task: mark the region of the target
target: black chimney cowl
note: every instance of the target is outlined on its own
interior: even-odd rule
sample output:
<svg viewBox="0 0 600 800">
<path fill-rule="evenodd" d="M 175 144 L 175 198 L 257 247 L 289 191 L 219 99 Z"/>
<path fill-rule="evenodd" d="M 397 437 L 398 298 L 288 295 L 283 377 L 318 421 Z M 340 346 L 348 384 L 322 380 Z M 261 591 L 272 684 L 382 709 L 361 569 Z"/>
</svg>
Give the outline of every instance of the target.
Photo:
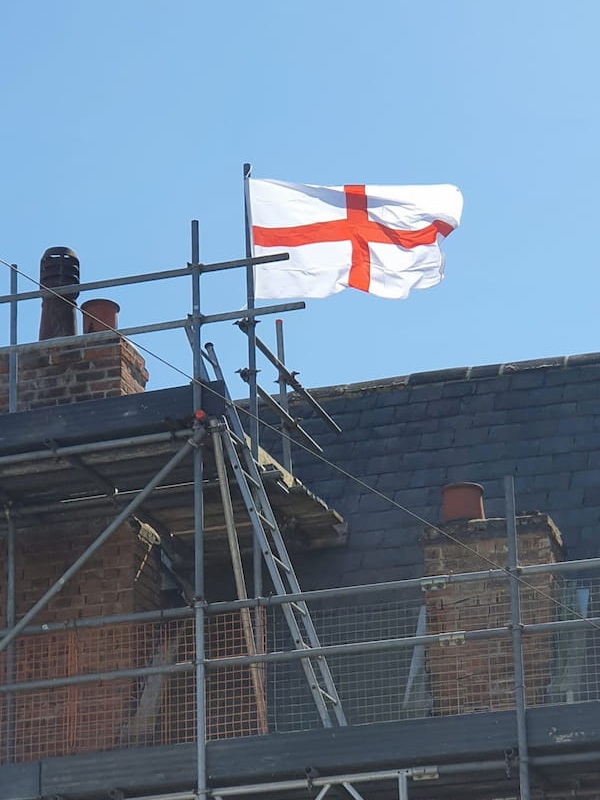
<svg viewBox="0 0 600 800">
<path fill-rule="evenodd" d="M 77 326 L 75 301 L 79 294 L 78 289 L 65 295 L 44 297 L 42 301 L 42 307 L 39 334 L 39 341 L 64 336 L 74 336 L 77 331 Z M 79 260 L 75 251 L 65 247 L 53 247 L 46 250 L 42 256 L 40 263 L 40 281 L 41 287 L 53 288 L 70 285 L 79 286 Z"/>
</svg>

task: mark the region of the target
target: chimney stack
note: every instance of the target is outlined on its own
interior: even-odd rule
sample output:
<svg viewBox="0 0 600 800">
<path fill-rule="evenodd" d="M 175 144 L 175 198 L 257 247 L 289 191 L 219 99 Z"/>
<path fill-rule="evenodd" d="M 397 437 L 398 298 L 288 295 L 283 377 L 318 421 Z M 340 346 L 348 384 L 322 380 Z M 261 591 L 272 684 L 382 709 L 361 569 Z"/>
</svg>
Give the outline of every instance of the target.
<svg viewBox="0 0 600 800">
<path fill-rule="evenodd" d="M 461 643 L 461 647 L 439 647 L 444 641 L 426 646 L 427 673 L 432 694 L 432 715 L 450 715 L 515 708 L 514 677 L 511 640 L 507 638 L 466 641 L 460 637 L 464 632 L 505 627 L 511 624 L 510 586 L 508 579 L 488 578 L 485 573 L 493 564 L 505 571 L 508 567 L 507 522 L 505 518 L 485 519 L 482 498 L 482 486 L 474 483 L 457 483 L 443 488 L 441 525 L 426 529 L 423 535 L 425 576 L 443 576 L 426 587 L 427 634 L 454 636 L 446 644 Z M 562 541 L 559 531 L 547 514 L 533 512 L 516 517 L 519 565 L 548 564 L 563 560 Z M 545 633 L 523 638 L 523 663 L 528 679 L 526 689 L 527 705 L 538 705 L 552 683 L 551 666 L 555 657 L 553 634 Z M 558 587 L 551 572 L 528 576 L 526 583 L 519 588 L 523 625 L 556 620 L 556 607 L 552 599 Z M 482 579 L 460 582 L 450 581 L 444 576 L 484 572 Z"/>
<path fill-rule="evenodd" d="M 42 308 L 39 335 L 40 341 L 52 338 L 76 335 L 77 329 L 75 301 L 79 294 L 75 288 L 72 293 L 63 296 L 67 302 L 57 295 L 42 298 Z M 74 251 L 65 247 L 55 247 L 46 249 L 40 261 L 40 282 L 42 287 L 55 288 L 59 286 L 72 285 L 76 287 L 79 283 L 79 259 Z"/>
<path fill-rule="evenodd" d="M 143 392 L 148 378 L 143 357 L 132 344 L 113 331 L 118 327 L 118 303 L 105 299 L 90 300 L 82 304 L 84 334 L 104 331 L 107 335 L 91 339 L 77 335 L 76 300 L 80 293 L 79 276 L 79 259 L 73 250 L 63 247 L 54 247 L 45 251 L 40 262 L 40 283 L 50 288 L 66 286 L 67 295 L 43 297 L 39 336 L 41 344 L 20 354 L 18 362 L 17 412 L 81 401 L 102 399 Z M 7 413 L 9 408 L 8 354 L 4 353 L 0 358 L 0 414 Z"/>
</svg>

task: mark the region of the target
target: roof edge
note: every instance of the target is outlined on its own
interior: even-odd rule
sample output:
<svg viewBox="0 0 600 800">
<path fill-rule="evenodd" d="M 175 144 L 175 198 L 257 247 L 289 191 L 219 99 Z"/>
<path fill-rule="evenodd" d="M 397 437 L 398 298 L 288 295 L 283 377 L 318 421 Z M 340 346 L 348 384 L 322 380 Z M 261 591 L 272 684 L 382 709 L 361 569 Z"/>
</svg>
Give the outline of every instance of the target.
<svg viewBox="0 0 600 800">
<path fill-rule="evenodd" d="M 310 390 L 314 396 L 336 396 L 357 393 L 367 390 L 438 383 L 496 377 L 502 375 L 544 369 L 563 369 L 600 364 L 600 352 L 579 355 L 559 356 L 497 364 L 442 369 L 354 383 L 319 387 Z"/>
</svg>

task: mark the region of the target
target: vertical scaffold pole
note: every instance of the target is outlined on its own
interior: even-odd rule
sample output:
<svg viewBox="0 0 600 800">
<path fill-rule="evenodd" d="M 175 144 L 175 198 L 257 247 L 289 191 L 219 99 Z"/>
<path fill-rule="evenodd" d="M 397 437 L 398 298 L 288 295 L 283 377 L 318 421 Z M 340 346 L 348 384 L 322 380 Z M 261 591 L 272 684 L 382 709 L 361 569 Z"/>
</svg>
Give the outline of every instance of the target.
<svg viewBox="0 0 600 800">
<path fill-rule="evenodd" d="M 202 410 L 203 395 L 201 381 L 204 370 L 201 351 L 200 277 L 199 262 L 199 225 L 197 220 L 192 220 L 192 339 L 193 367 L 194 440 L 196 445 L 193 455 L 194 542 L 194 613 L 195 659 L 196 739 L 197 778 L 196 792 L 198 800 L 205 800 L 207 793 L 206 747 L 205 653 L 205 601 L 204 570 L 204 536 L 203 525 L 204 519 L 203 496 L 203 449 L 200 443 L 201 423 L 198 413 Z"/>
<path fill-rule="evenodd" d="M 402 770 L 398 774 L 398 794 L 399 800 L 408 800 L 409 797 L 408 792 L 408 782 L 407 775 L 406 771 Z"/>
<path fill-rule="evenodd" d="M 526 723 L 526 706 L 522 640 L 521 613 L 518 571 L 518 557 L 514 483 L 513 475 L 505 476 L 504 481 L 506 516 L 509 579 L 514 680 L 519 761 L 519 776 L 520 796 L 521 800 L 530 800 L 529 762 L 527 728 Z"/>
<path fill-rule="evenodd" d="M 14 413 L 17 409 L 17 386 L 18 364 L 18 355 L 16 350 L 11 350 L 9 354 L 9 413 Z M 17 337 L 18 303 L 16 299 L 10 301 L 10 320 L 9 343 L 13 346 L 17 344 Z M 12 263 L 10 273 L 10 295 L 16 295 L 18 291 L 18 280 L 17 265 Z"/>
<path fill-rule="evenodd" d="M 248 352 L 249 402 L 250 419 L 249 423 L 251 450 L 252 457 L 257 461 L 259 448 L 258 396 L 257 381 L 256 350 L 256 321 L 255 317 L 249 317 L 247 322 Z M 252 225 L 250 199 L 250 187 L 249 183 L 252 169 L 251 164 L 245 163 L 243 167 L 245 223 L 245 250 L 247 259 L 252 257 Z M 255 598 L 262 595 L 262 556 L 259 542 L 255 536 L 253 542 L 253 572 L 254 592 Z M 253 265 L 248 264 L 246 268 L 247 298 L 247 308 L 252 311 L 255 307 L 255 294 Z"/>
<path fill-rule="evenodd" d="M 291 441 L 284 427 L 282 427 L 282 464 L 288 472 L 292 473 Z M 283 330 L 283 320 L 277 318 L 275 322 L 276 328 L 276 348 L 277 359 L 283 364 L 285 364 L 285 354 Z M 279 402 L 282 407 L 287 412 L 289 408 L 287 393 L 288 388 L 285 378 L 281 372 L 279 372 L 278 382 L 279 386 Z"/>
<path fill-rule="evenodd" d="M 7 505 L 5 513 L 7 523 L 6 546 L 6 626 L 9 630 L 15 625 L 16 617 L 16 570 L 15 566 L 16 550 L 16 529 L 13 517 Z M 6 699 L 5 726 L 5 735 L 6 749 L 3 755 L 7 763 L 12 763 L 14 759 L 15 725 L 15 694 L 9 693 Z M 15 651 L 12 643 L 6 650 L 5 671 L 5 683 L 13 683 L 15 679 Z"/>
</svg>

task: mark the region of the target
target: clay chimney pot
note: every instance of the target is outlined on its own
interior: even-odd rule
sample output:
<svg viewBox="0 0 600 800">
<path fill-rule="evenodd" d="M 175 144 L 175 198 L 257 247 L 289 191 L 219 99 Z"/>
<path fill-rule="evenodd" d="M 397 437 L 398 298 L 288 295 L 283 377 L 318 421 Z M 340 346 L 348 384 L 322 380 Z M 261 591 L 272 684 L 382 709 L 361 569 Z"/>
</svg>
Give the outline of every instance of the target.
<svg viewBox="0 0 600 800">
<path fill-rule="evenodd" d="M 448 485 L 442 488 L 442 522 L 446 523 L 459 520 L 480 519 L 485 519 L 483 503 L 483 487 L 477 483 L 462 482 Z"/>
<path fill-rule="evenodd" d="M 114 301 L 106 299 L 93 299 L 82 303 L 80 308 L 83 313 L 83 332 L 84 334 L 116 329 L 118 325 L 118 313 L 120 309 L 119 305 Z"/>
</svg>

